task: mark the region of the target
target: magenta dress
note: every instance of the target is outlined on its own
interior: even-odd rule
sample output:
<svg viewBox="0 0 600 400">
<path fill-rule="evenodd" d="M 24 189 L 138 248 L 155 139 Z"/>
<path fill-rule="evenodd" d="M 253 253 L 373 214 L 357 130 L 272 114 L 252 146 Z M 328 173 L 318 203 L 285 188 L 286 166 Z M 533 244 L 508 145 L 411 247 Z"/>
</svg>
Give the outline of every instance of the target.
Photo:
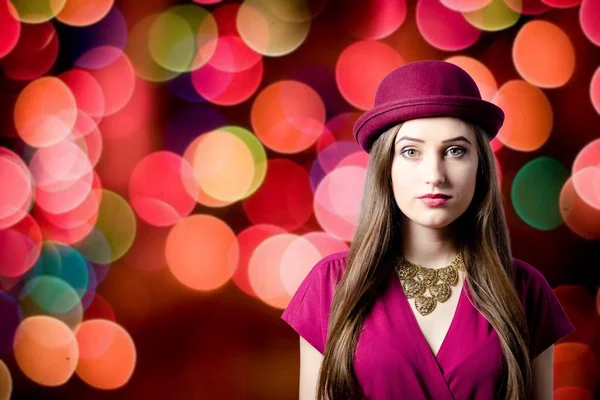
<svg viewBox="0 0 600 400">
<path fill-rule="evenodd" d="M 364 322 L 355 353 L 354 368 L 358 381 L 367 398 L 375 400 L 381 399 L 434 400 L 494 399 L 502 383 L 502 374 L 505 363 L 499 339 L 496 332 L 484 316 L 473 306 L 467 282 L 463 286 L 452 322 L 436 357 L 432 352 L 420 328 L 395 271 L 391 270 L 386 288 L 376 301 Z M 313 267 L 299 287 L 281 317 L 285 321 L 320 352 L 324 352 L 327 335 L 327 324 L 334 287 L 345 270 L 347 251 L 332 254 L 322 259 Z M 557 341 L 575 330 L 545 278 L 537 269 L 519 259 L 514 259 L 515 285 L 523 306 L 531 336 L 529 347 L 531 360 Z"/>
</svg>

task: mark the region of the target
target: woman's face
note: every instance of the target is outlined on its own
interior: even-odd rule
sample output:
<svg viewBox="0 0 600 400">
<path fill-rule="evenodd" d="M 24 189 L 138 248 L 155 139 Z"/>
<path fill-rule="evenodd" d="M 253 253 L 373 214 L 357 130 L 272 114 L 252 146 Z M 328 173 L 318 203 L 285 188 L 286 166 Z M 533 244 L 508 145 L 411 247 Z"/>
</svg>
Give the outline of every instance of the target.
<svg viewBox="0 0 600 400">
<path fill-rule="evenodd" d="M 394 141 L 395 152 L 391 172 L 394 196 L 397 204 L 404 216 L 413 222 L 431 228 L 442 228 L 452 223 L 468 208 L 474 195 L 478 165 L 476 139 L 472 131 L 460 120 L 449 117 L 432 117 L 406 121 L 399 130 Z M 418 197 L 432 193 L 452 196 L 442 204 L 434 206 Z"/>
</svg>

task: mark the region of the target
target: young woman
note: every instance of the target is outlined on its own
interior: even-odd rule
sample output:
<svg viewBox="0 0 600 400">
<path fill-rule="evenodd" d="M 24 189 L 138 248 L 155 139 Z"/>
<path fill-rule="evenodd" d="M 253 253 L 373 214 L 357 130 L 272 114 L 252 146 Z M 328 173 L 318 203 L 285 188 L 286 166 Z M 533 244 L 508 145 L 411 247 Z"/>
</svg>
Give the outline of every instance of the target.
<svg viewBox="0 0 600 400">
<path fill-rule="evenodd" d="M 355 139 L 370 156 L 357 229 L 349 250 L 326 256 L 311 269 L 281 317 L 299 333 L 301 358 L 300 399 L 346 399 L 355 398 L 411 400 L 514 399 L 553 399 L 553 344 L 575 330 L 543 275 L 531 265 L 512 257 L 493 153 L 489 144 L 504 122 L 504 112 L 492 103 L 482 100 L 475 82 L 463 69 L 444 61 L 420 61 L 400 67 L 386 76 L 378 87 L 374 107 L 359 118 L 354 127 Z"/>
</svg>

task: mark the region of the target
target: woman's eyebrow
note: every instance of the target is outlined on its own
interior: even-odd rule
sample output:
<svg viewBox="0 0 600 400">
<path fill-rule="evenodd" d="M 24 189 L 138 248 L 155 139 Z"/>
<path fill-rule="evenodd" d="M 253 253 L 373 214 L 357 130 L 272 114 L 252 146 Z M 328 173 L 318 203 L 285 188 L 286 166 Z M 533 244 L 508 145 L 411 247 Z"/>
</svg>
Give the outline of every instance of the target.
<svg viewBox="0 0 600 400">
<path fill-rule="evenodd" d="M 458 136 L 453 138 L 447 139 L 442 141 L 442 143 L 446 143 L 456 141 L 464 141 L 470 144 L 472 143 L 469 140 L 463 136 Z M 396 144 L 403 140 L 408 140 L 423 143 L 425 143 L 425 141 L 421 139 L 413 138 L 407 136 L 403 136 L 396 141 Z"/>
</svg>

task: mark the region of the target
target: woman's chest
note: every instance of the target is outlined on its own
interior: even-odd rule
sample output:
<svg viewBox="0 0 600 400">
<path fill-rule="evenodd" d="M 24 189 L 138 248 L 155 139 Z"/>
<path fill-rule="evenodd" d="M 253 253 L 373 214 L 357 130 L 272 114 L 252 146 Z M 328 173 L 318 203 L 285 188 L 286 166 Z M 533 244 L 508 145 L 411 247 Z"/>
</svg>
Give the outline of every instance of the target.
<svg viewBox="0 0 600 400">
<path fill-rule="evenodd" d="M 494 398 L 494 392 L 502 378 L 503 356 L 499 338 L 490 324 L 471 304 L 465 292 L 456 299 L 455 311 L 449 303 L 447 309 L 439 308 L 440 318 L 445 318 L 444 327 L 435 326 L 426 316 L 420 321 L 406 299 L 399 287 L 392 285 L 384 295 L 377 300 L 365 321 L 358 340 L 354 363 L 355 373 L 364 392 L 371 399 L 432 399 L 449 400 L 463 398 Z"/>
</svg>

